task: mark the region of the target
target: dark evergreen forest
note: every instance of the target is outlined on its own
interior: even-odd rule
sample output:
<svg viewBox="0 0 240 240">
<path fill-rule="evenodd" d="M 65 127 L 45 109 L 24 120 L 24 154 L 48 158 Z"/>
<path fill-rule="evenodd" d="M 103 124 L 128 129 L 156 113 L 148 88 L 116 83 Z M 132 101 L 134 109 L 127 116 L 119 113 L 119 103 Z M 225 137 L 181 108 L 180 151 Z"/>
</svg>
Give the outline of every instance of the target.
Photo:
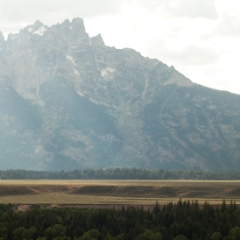
<svg viewBox="0 0 240 240">
<path fill-rule="evenodd" d="M 203 180 L 240 180 L 240 171 L 232 172 L 216 172 L 206 171 L 184 170 L 165 170 L 161 169 L 157 170 L 152 170 L 133 168 L 118 168 L 114 169 L 89 169 L 69 171 L 57 171 L 53 172 L 45 171 L 38 171 L 16 170 L 0 170 L 0 179 L 98 179 L 121 180 L 164 180 L 171 179 L 176 180 L 180 179 Z"/>
<path fill-rule="evenodd" d="M 223 201 L 222 205 L 217 208 L 206 203 L 201 207 L 197 201 L 192 202 L 179 200 L 176 204 L 169 203 L 163 206 L 156 204 L 152 211 L 141 208 L 127 207 L 120 210 L 110 209 L 88 209 L 66 208 L 44 208 L 36 205 L 31 210 L 24 212 L 17 212 L 12 205 L 0 205 L 0 240 L 10 240 L 34 239 L 41 240 L 97 240 L 173 240 L 201 240 L 240 240 L 240 209 L 233 201 L 229 206 Z"/>
</svg>

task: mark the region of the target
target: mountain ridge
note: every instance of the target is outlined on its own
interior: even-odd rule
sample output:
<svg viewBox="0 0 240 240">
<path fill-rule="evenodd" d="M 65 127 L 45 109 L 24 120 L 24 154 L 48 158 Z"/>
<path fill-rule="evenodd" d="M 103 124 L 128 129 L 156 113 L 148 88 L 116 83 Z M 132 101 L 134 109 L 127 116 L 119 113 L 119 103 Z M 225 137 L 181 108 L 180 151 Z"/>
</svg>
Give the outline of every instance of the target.
<svg viewBox="0 0 240 240">
<path fill-rule="evenodd" d="M 71 170 L 77 168 L 137 167 L 154 168 L 179 169 L 230 170 L 240 166 L 240 151 L 237 146 L 240 141 L 240 108 L 238 104 L 240 96 L 203 87 L 194 83 L 177 71 L 158 60 L 146 58 L 131 48 L 119 49 L 106 46 L 100 34 L 91 38 L 87 33 L 82 19 L 76 18 L 71 21 L 67 20 L 49 27 L 38 21 L 24 28 L 17 34 L 10 34 L 5 42 L 1 40 L 0 53 L 0 91 L 4 99 L 0 105 L 1 148 L 0 163 L 2 169 L 17 168 L 44 170 Z"/>
</svg>

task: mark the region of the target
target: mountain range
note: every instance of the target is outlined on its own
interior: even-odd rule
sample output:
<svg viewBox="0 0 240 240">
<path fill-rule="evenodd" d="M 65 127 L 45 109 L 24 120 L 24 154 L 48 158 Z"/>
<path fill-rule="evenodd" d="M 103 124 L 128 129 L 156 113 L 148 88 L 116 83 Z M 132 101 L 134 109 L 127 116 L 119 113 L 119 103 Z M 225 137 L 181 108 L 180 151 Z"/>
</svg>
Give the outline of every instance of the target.
<svg viewBox="0 0 240 240">
<path fill-rule="evenodd" d="M 100 34 L 90 38 L 85 29 L 83 20 L 78 18 L 48 27 L 37 20 L 33 25 L 27 26 L 16 34 L 9 34 L 6 41 L 0 32 L 0 169 L 53 170 L 67 170 L 91 168 L 112 168 L 131 167 L 153 169 L 189 169 L 222 171 L 240 169 L 240 96 L 232 93 L 210 89 L 194 83 L 176 70 L 173 66 L 169 67 L 161 61 L 144 57 L 133 49 L 118 49 L 106 46 Z"/>
</svg>

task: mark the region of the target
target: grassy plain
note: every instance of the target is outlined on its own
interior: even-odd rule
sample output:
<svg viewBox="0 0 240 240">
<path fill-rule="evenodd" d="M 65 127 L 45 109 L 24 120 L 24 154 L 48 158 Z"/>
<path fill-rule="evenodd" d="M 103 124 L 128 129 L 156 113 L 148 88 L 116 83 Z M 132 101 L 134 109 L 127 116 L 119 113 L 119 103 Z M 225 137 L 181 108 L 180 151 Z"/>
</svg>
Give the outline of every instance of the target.
<svg viewBox="0 0 240 240">
<path fill-rule="evenodd" d="M 232 199 L 236 204 L 240 204 L 240 181 L 214 181 L 168 180 L 164 181 L 160 180 L 153 181 L 147 180 L 142 181 L 138 180 L 135 181 L 131 180 L 118 181 L 102 180 L 0 180 L 0 203 L 25 204 L 43 204 L 52 205 L 79 206 L 86 207 L 84 206 L 99 207 L 103 206 L 142 205 L 149 206 L 153 205 L 158 201 L 160 205 L 170 202 L 177 202 L 180 198 L 192 201 L 198 200 L 201 205 L 206 201 L 211 204 L 217 205 L 222 203 L 224 198 L 228 204 Z"/>
</svg>

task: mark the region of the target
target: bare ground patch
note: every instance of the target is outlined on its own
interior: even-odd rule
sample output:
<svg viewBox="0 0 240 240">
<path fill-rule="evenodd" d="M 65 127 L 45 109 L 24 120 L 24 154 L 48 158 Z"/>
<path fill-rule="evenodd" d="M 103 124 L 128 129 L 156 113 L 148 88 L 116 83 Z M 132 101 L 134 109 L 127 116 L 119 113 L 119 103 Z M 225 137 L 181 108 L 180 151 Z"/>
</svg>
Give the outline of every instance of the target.
<svg viewBox="0 0 240 240">
<path fill-rule="evenodd" d="M 21 186 L 1 186 L 0 184 L 0 196 L 13 195 L 22 195 L 31 194 L 35 194 L 35 191 L 29 187 Z"/>
<path fill-rule="evenodd" d="M 162 186 L 164 187 L 143 186 L 82 186 L 84 187 L 77 188 L 70 192 L 70 194 L 75 194 L 92 195 L 111 196 L 115 196 L 120 197 L 118 196 L 129 197 L 148 197 L 152 198 L 161 197 L 178 197 L 178 194 L 179 188 L 175 187 L 168 187 Z"/>
<path fill-rule="evenodd" d="M 136 205 L 152 205 L 157 201 L 162 203 L 175 202 L 181 199 L 197 200 L 200 202 L 208 201 L 209 203 L 216 204 L 221 203 L 223 199 L 229 200 L 233 200 L 240 203 L 240 181 L 163 181 L 101 181 L 95 180 L 87 181 L 73 180 L 75 181 L 52 180 L 48 181 L 44 180 L 34 181 L 16 181 L 0 181 L 0 203 L 24 204 L 20 208 L 25 208 L 24 205 L 35 204 L 47 204 L 54 205 L 65 204 L 69 205 L 73 204 L 78 205 L 99 205 L 103 206 L 105 204 L 121 205 L 125 204 Z"/>
<path fill-rule="evenodd" d="M 235 199 L 240 197 L 240 187 L 232 186 L 231 185 L 227 187 L 215 184 L 213 185 L 200 186 L 196 185 L 190 186 L 186 185 L 178 186 L 171 185 L 161 186 L 138 186 L 134 185 L 130 186 L 103 186 L 99 185 L 93 186 L 82 186 L 75 189 L 69 192 L 70 194 L 85 195 L 110 196 L 121 197 L 119 196 L 126 197 L 133 197 L 137 198 L 141 197 L 148 198 L 197 198 L 195 199 L 204 198 L 208 199 L 215 198 L 219 198 L 223 199 L 227 198 L 231 198 Z"/>
</svg>

